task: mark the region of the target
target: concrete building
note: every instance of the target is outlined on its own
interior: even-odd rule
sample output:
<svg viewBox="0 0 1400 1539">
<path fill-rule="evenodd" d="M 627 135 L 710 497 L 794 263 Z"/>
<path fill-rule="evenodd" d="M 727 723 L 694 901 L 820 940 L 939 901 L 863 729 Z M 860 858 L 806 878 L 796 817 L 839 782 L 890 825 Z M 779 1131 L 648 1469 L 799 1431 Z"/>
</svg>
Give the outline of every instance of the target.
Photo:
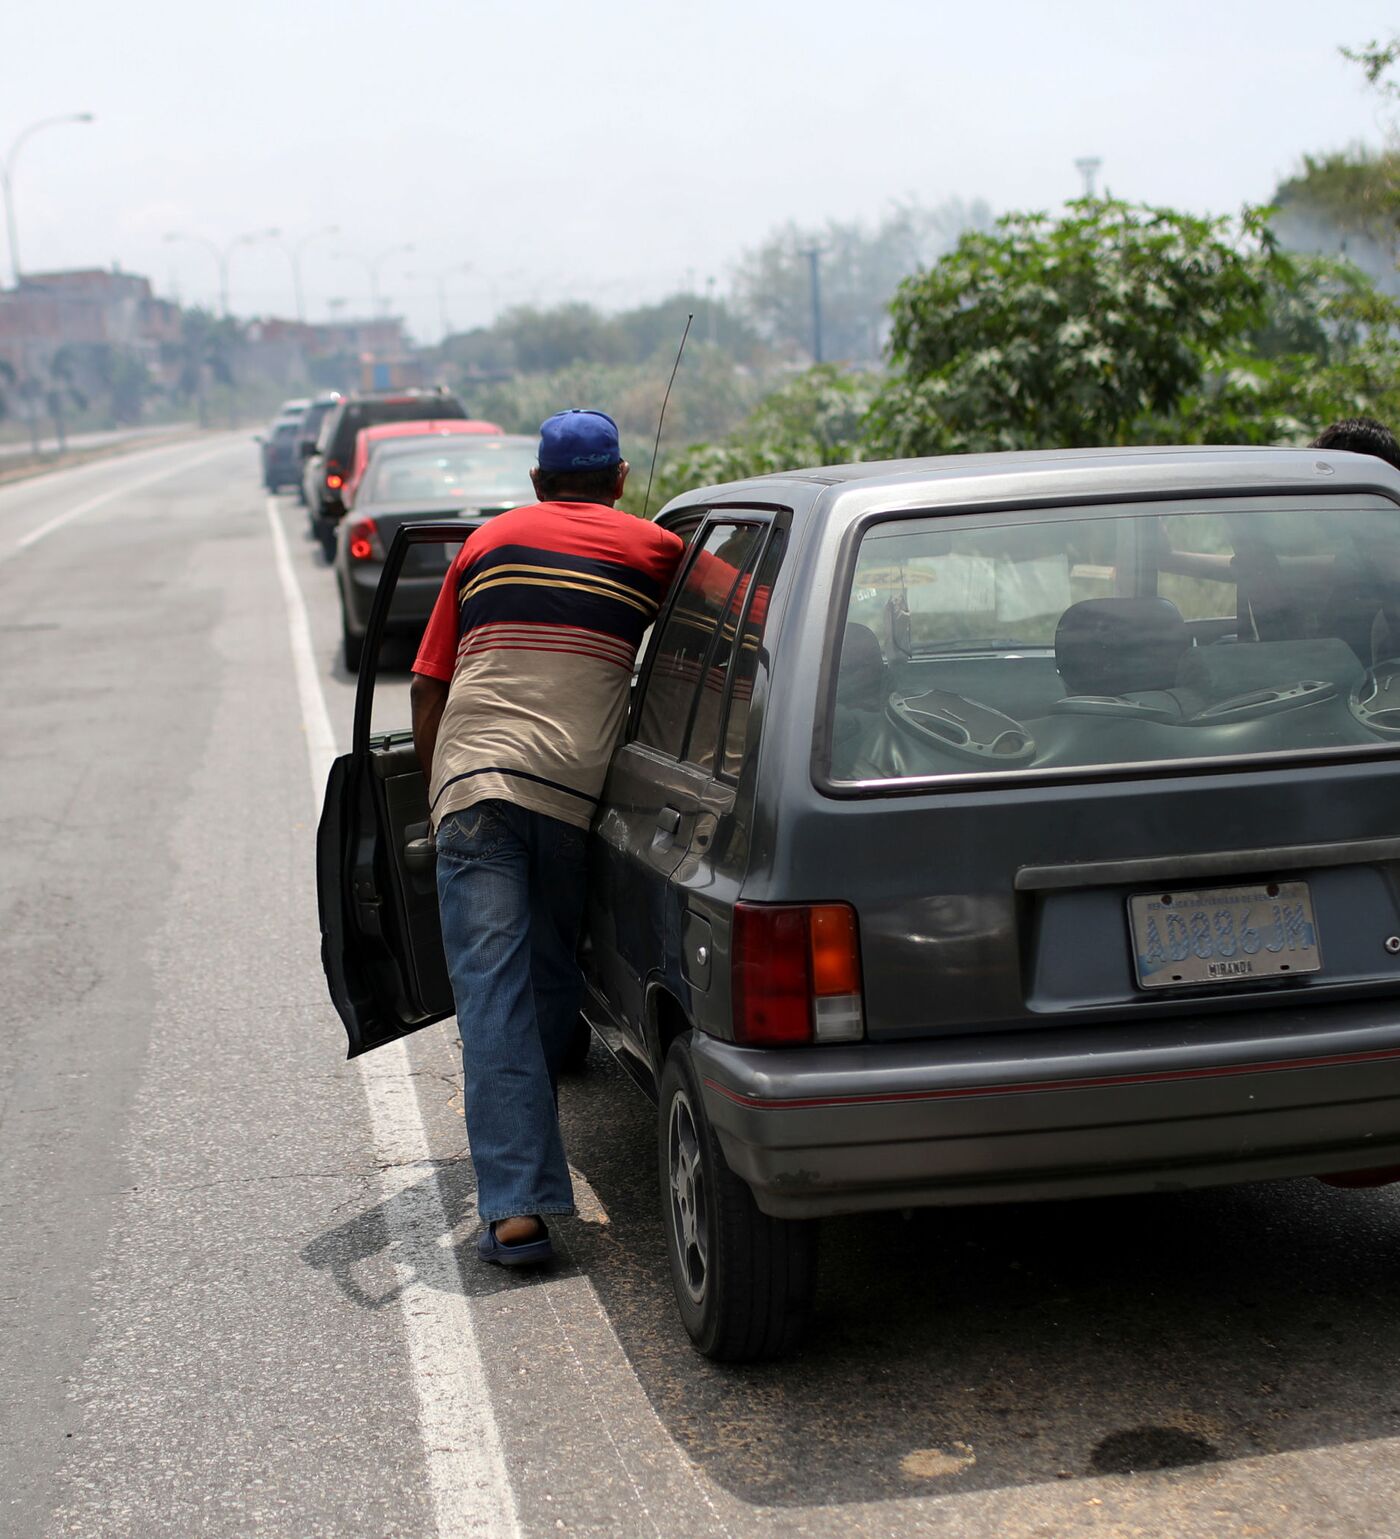
<svg viewBox="0 0 1400 1539">
<path fill-rule="evenodd" d="M 53 355 L 64 345 L 109 345 L 135 350 L 153 370 L 158 369 L 161 344 L 180 340 L 180 307 L 156 297 L 147 278 L 113 269 L 82 269 L 48 273 L 26 273 L 15 288 L 0 291 L 0 355 L 20 374 L 45 370 Z"/>
</svg>

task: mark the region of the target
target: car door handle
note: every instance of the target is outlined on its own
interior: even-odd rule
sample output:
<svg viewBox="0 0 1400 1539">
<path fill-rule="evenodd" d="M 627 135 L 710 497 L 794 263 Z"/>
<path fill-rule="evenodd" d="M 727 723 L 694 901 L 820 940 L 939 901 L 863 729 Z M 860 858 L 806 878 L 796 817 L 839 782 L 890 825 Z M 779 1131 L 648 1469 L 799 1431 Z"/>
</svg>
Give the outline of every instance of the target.
<svg viewBox="0 0 1400 1539">
<path fill-rule="evenodd" d="M 428 824 L 424 822 L 405 826 L 404 830 L 405 842 L 403 848 L 404 867 L 413 872 L 424 873 L 432 871 L 435 866 L 435 841 L 428 833 Z"/>
<path fill-rule="evenodd" d="M 661 809 L 657 819 L 657 829 L 673 837 L 679 833 L 681 822 L 681 814 L 679 810 L 667 805 Z"/>
</svg>

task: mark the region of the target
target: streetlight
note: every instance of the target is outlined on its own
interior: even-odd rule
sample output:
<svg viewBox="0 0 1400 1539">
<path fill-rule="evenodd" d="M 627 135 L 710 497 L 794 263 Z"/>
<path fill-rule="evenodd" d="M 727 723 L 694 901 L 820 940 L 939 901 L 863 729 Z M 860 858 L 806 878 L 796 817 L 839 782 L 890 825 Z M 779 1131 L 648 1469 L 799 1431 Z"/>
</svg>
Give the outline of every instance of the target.
<svg viewBox="0 0 1400 1539">
<path fill-rule="evenodd" d="M 213 254 L 218 267 L 219 279 L 220 311 L 226 319 L 229 315 L 229 263 L 233 251 L 239 247 L 267 239 L 278 239 L 281 231 L 275 227 L 238 235 L 222 246 L 207 237 L 180 232 L 169 232 L 163 237 L 166 242 L 188 242 L 202 245 Z"/>
<path fill-rule="evenodd" d="M 379 272 L 384 262 L 390 257 L 398 254 L 409 253 L 415 250 L 413 243 L 403 243 L 389 248 L 372 258 L 367 258 L 356 253 L 344 252 L 332 253 L 337 259 L 355 262 L 364 268 L 369 278 L 372 311 L 370 319 L 377 319 L 382 307 L 379 285 Z"/>
<path fill-rule="evenodd" d="M 451 327 L 448 316 L 446 283 L 450 277 L 470 272 L 474 269 L 472 263 L 462 263 L 435 274 L 417 274 L 410 272 L 404 275 L 415 281 L 421 277 L 429 278 L 435 285 L 437 293 L 440 323 L 444 342 L 450 333 Z"/>
<path fill-rule="evenodd" d="M 812 315 L 813 349 L 814 364 L 820 365 L 823 361 L 822 328 L 822 313 L 819 264 L 823 251 L 821 247 L 800 248 L 798 254 L 807 258 L 810 268 L 810 291 Z"/>
<path fill-rule="evenodd" d="M 326 236 L 340 233 L 340 226 L 332 225 L 313 231 L 292 245 L 284 241 L 280 243 L 290 262 L 292 271 L 297 320 L 303 324 L 306 320 L 305 306 L 300 264 L 301 254 L 305 247 L 313 241 Z"/>
<path fill-rule="evenodd" d="M 1101 157 L 1088 156 L 1075 159 L 1075 166 L 1080 173 L 1084 183 L 1084 198 L 1089 201 L 1093 201 L 1095 197 L 1095 182 L 1096 176 L 1102 165 Z"/>
<path fill-rule="evenodd" d="M 0 189 L 3 193 L 9 248 L 14 285 L 19 286 L 21 271 L 16 222 L 13 203 L 12 182 L 14 165 L 20 149 L 27 139 L 44 128 L 69 123 L 90 123 L 94 121 L 93 113 L 83 112 L 55 116 L 36 121 L 22 130 L 11 146 L 0 166 Z"/>
</svg>

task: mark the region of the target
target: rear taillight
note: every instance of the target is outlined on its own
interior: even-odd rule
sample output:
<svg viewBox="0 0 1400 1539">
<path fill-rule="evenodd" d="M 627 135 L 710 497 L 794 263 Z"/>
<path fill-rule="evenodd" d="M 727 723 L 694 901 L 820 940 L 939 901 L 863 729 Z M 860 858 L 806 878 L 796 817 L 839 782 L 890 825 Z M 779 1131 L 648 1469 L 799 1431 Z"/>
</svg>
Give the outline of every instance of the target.
<svg viewBox="0 0 1400 1539">
<path fill-rule="evenodd" d="M 350 557 L 355 560 L 367 560 L 381 555 L 376 524 L 373 519 L 369 517 L 353 521 L 348 530 Z"/>
<path fill-rule="evenodd" d="M 326 476 L 326 485 L 329 490 L 339 490 L 344 484 L 343 479 L 339 474 L 331 473 Z"/>
<path fill-rule="evenodd" d="M 732 994 L 735 1040 L 744 1045 L 774 1046 L 859 1040 L 863 1035 L 862 985 L 857 920 L 850 904 L 773 905 L 740 903 L 735 905 L 732 941 Z"/>
</svg>

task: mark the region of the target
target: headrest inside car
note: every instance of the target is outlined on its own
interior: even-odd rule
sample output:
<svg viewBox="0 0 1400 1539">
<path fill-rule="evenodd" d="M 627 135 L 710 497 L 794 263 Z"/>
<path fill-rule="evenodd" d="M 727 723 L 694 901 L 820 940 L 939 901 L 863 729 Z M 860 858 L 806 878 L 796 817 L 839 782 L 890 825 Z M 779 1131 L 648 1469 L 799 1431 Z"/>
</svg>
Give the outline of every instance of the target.
<svg viewBox="0 0 1400 1539">
<path fill-rule="evenodd" d="M 844 706 L 876 710 L 884 709 L 886 689 L 886 666 L 880 644 L 873 630 L 859 622 L 848 622 L 845 627 L 841 647 L 837 685 L 837 701 Z"/>
<path fill-rule="evenodd" d="M 1160 597 L 1113 597 L 1081 601 L 1068 607 L 1060 619 L 1055 638 L 1056 665 L 1069 695 L 1118 695 L 1141 691 L 1166 690 L 1175 687 L 1180 661 L 1191 643 L 1185 621 L 1174 604 Z"/>
</svg>

